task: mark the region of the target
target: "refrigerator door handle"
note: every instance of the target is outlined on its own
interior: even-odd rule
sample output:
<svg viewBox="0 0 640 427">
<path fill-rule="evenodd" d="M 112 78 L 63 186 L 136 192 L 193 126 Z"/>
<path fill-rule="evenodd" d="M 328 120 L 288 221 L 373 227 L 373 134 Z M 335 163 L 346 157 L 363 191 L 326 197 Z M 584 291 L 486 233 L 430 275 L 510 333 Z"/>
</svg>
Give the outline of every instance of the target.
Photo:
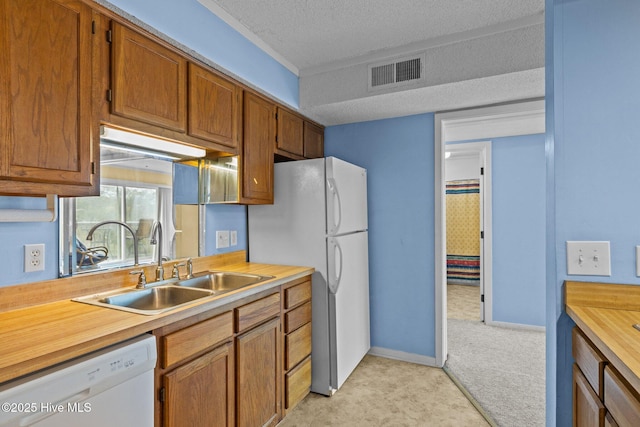
<svg viewBox="0 0 640 427">
<path fill-rule="evenodd" d="M 334 178 L 327 178 L 327 186 L 330 191 L 332 196 L 331 205 L 330 205 L 333 211 L 333 215 L 327 215 L 332 219 L 333 223 L 329 228 L 329 234 L 335 234 L 338 230 L 340 226 L 342 218 L 341 202 L 339 193 L 336 182 Z"/>
<path fill-rule="evenodd" d="M 343 253 L 341 247 L 335 239 L 331 239 L 331 243 L 334 249 L 332 255 L 333 268 L 330 269 L 331 274 L 329 280 L 329 289 L 332 294 L 336 294 L 338 290 L 340 283 L 342 275 L 343 259 Z"/>
</svg>

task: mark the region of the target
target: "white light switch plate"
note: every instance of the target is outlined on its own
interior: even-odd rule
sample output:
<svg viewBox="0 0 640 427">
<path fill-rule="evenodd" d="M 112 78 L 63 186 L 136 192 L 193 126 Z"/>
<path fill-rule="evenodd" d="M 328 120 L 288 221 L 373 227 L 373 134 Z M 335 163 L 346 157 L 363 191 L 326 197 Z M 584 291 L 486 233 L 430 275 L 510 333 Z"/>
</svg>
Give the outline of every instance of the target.
<svg viewBox="0 0 640 427">
<path fill-rule="evenodd" d="M 636 276 L 640 277 L 640 246 L 636 246 Z"/>
<path fill-rule="evenodd" d="M 607 276 L 611 276 L 610 247 L 609 241 L 567 241 L 567 275 L 586 275 Z"/>
<path fill-rule="evenodd" d="M 237 231 L 235 230 L 231 230 L 230 233 L 230 246 L 236 246 L 237 244 Z"/>
</svg>

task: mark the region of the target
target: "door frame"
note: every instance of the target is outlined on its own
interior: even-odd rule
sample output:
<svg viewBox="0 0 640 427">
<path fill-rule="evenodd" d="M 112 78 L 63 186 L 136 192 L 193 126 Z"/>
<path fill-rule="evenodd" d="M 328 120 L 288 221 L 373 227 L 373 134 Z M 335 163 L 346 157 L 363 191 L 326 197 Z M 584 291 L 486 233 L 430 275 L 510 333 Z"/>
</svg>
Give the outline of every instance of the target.
<svg viewBox="0 0 640 427">
<path fill-rule="evenodd" d="M 434 119 L 434 188 L 435 272 L 435 352 L 436 366 L 443 367 L 447 357 L 446 269 L 446 230 L 444 197 L 445 193 L 444 162 L 445 142 L 485 139 L 541 133 L 545 133 L 545 111 L 544 98 L 502 105 L 441 113 L 436 113 Z"/>
<path fill-rule="evenodd" d="M 492 234 L 491 163 L 491 141 L 480 141 L 482 142 L 463 143 L 446 145 L 446 151 L 451 152 L 465 152 L 476 153 L 478 156 L 478 167 L 484 169 L 484 174 L 480 175 L 480 229 L 484 236 L 482 239 L 479 235 L 480 245 L 480 294 L 484 296 L 484 302 L 480 301 L 481 311 L 480 309 L 481 321 L 488 323 L 492 323 Z M 445 210 L 444 223 L 445 233 L 446 231 L 446 180 L 444 181 L 445 193 L 442 202 Z M 446 264 L 446 234 L 445 236 L 445 266 Z M 445 268 L 445 290 L 446 288 L 446 266 Z M 446 300 L 446 289 L 445 291 L 445 302 Z"/>
</svg>

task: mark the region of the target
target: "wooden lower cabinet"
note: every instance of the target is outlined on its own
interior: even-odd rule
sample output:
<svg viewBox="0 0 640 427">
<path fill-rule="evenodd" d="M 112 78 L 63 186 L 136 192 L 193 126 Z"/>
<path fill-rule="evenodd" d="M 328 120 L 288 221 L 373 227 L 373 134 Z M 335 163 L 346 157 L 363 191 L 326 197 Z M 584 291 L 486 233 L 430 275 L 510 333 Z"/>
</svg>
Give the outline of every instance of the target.
<svg viewBox="0 0 640 427">
<path fill-rule="evenodd" d="M 311 352 L 312 334 L 311 321 L 312 316 L 311 307 L 311 277 L 306 277 L 283 285 L 284 359 L 284 410 L 285 414 L 294 408 L 310 392 L 311 382 Z"/>
<path fill-rule="evenodd" d="M 170 427 L 219 426 L 234 426 L 234 384 L 233 343 L 229 342 L 199 357 L 194 360 L 171 371 L 163 376 L 163 382 L 165 389 L 164 426 Z"/>
<path fill-rule="evenodd" d="M 640 426 L 640 393 L 632 386 L 625 379 L 603 355 L 601 351 L 577 328 L 573 329 L 573 356 L 576 362 L 573 368 L 573 427 L 591 427 Z"/>
<path fill-rule="evenodd" d="M 153 331 L 158 339 L 158 363 L 156 369 L 156 427 L 245 426 L 275 426 L 283 416 L 309 393 L 311 382 L 311 277 L 307 276 L 284 284 L 279 287 L 182 320 Z"/>
<path fill-rule="evenodd" d="M 237 425 L 251 427 L 257 426 L 276 425 L 279 421 L 281 416 L 280 379 L 281 365 L 280 318 L 274 319 L 243 334 L 238 336 L 236 340 L 236 363 L 237 385 L 236 395 L 237 401 Z"/>
<path fill-rule="evenodd" d="M 600 427 L 604 425 L 604 420 L 606 411 L 604 406 L 596 394 L 587 381 L 577 364 L 573 365 L 573 412 L 574 426 L 587 426 Z"/>
<path fill-rule="evenodd" d="M 640 426 L 640 393 L 629 385 L 619 372 L 610 366 L 606 366 L 604 370 L 604 405 L 610 413 L 612 418 L 619 426 Z"/>
</svg>

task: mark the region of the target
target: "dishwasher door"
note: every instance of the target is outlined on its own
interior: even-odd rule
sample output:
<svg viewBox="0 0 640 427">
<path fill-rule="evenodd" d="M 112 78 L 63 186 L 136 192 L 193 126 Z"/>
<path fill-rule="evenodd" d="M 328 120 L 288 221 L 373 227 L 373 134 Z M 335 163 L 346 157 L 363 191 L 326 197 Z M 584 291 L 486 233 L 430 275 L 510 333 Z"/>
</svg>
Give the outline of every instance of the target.
<svg viewBox="0 0 640 427">
<path fill-rule="evenodd" d="M 155 336 L 147 334 L 115 345 L 0 386 L 0 426 L 73 427 L 131 426 L 150 427 L 154 425 L 154 369 L 157 357 Z"/>
</svg>

